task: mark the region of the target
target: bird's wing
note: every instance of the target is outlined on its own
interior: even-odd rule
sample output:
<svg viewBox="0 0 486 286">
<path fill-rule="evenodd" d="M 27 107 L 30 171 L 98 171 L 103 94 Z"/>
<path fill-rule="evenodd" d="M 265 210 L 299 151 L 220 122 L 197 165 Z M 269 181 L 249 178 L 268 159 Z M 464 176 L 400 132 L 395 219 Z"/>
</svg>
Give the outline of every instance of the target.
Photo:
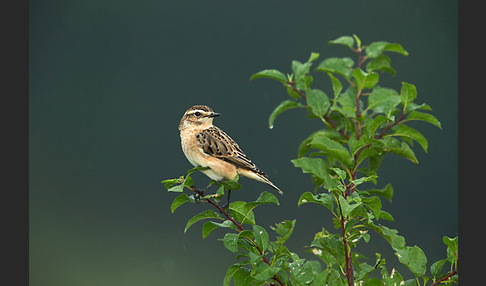
<svg viewBox="0 0 486 286">
<path fill-rule="evenodd" d="M 210 128 L 203 130 L 196 135 L 196 139 L 198 143 L 202 148 L 205 153 L 216 158 L 229 162 L 240 168 L 250 170 L 266 177 L 266 174 L 255 165 L 240 148 L 236 142 L 222 130 L 215 126 L 210 127 Z"/>
</svg>

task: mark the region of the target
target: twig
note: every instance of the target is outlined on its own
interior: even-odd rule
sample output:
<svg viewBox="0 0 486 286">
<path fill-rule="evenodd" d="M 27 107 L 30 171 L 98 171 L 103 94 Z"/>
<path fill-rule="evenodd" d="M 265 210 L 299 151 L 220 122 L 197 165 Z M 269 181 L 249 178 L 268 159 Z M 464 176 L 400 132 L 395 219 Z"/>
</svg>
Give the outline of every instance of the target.
<svg viewBox="0 0 486 286">
<path fill-rule="evenodd" d="M 222 209 L 219 205 L 219 204 L 210 199 L 205 199 L 204 201 L 212 205 L 216 208 L 241 231 L 245 230 L 244 229 L 241 224 L 234 220 L 229 213 L 229 209 L 227 213 L 223 208 Z M 194 185 L 189 188 L 192 190 L 197 194 L 202 197 L 204 196 L 204 192 L 199 190 L 198 190 Z M 261 255 L 265 255 L 264 254 L 262 250 L 260 249 L 258 245 L 248 238 L 245 238 L 251 242 Z M 271 277 L 276 281 L 282 286 L 284 286 L 284 284 L 276 274 Z M 266 257 L 264 256 L 263 261 L 270 266 L 272 266 Z"/>
<path fill-rule="evenodd" d="M 431 286 L 435 286 L 444 281 L 448 279 L 452 276 L 458 273 L 458 271 L 456 270 L 443 277 L 431 285 Z"/>
</svg>

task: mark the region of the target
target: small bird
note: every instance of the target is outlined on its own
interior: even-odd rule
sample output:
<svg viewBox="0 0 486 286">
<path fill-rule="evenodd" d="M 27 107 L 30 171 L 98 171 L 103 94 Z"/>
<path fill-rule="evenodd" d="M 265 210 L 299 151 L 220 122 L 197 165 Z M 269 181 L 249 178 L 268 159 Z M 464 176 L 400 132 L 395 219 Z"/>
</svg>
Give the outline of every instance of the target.
<svg viewBox="0 0 486 286">
<path fill-rule="evenodd" d="M 213 118 L 222 115 L 213 111 L 210 107 L 203 105 L 194 105 L 186 111 L 181 120 L 179 126 L 182 149 L 189 162 L 194 166 L 207 167 L 210 169 L 202 170 L 203 173 L 213 180 L 218 181 L 235 178 L 237 174 L 265 183 L 281 194 L 284 194 L 279 188 L 268 179 L 266 174 L 260 169 L 248 158 L 235 141 L 222 130 L 213 125 Z"/>
</svg>

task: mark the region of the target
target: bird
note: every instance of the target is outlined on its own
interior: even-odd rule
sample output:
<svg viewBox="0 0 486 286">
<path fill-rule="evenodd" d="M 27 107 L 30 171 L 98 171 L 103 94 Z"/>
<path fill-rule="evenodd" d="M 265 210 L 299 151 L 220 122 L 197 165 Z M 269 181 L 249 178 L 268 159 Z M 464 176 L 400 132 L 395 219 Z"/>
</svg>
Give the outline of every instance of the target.
<svg viewBox="0 0 486 286">
<path fill-rule="evenodd" d="M 211 179 L 215 181 L 230 180 L 234 179 L 238 175 L 242 175 L 249 178 L 266 184 L 275 190 L 280 194 L 284 194 L 282 190 L 269 180 L 267 175 L 251 161 L 234 140 L 221 129 L 213 125 L 213 119 L 221 114 L 213 111 L 209 106 L 203 105 L 194 105 L 185 112 L 179 124 L 179 127 L 182 149 L 188 161 L 195 167 L 210 167 L 201 171 Z"/>
</svg>

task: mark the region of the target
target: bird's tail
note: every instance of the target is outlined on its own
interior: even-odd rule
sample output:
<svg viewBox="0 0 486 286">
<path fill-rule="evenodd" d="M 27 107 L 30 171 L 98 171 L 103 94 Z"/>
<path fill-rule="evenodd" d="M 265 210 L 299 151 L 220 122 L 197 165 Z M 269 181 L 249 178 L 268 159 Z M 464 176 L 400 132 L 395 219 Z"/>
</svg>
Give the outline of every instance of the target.
<svg viewBox="0 0 486 286">
<path fill-rule="evenodd" d="M 274 189 L 279 193 L 282 195 L 283 195 L 283 191 L 274 184 L 263 174 L 261 174 L 254 172 L 242 169 L 239 171 L 239 175 L 240 174 L 247 177 L 264 183 L 268 185 Z"/>
</svg>

